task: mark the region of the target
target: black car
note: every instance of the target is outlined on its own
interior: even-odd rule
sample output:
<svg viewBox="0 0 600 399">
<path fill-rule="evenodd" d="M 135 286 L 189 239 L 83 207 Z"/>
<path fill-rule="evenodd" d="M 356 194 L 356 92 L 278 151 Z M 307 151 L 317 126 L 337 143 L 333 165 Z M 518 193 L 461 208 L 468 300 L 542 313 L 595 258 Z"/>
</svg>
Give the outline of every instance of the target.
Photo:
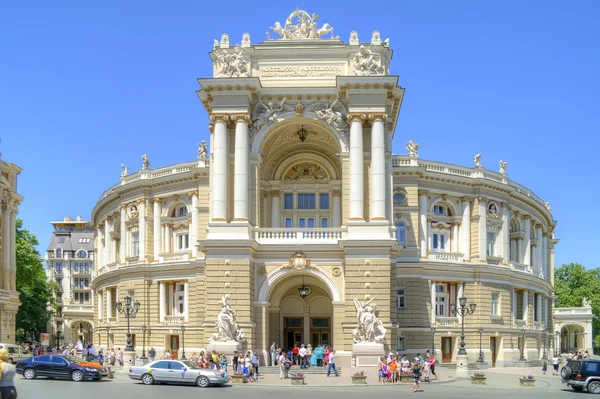
<svg viewBox="0 0 600 399">
<path fill-rule="evenodd" d="M 77 382 L 87 379 L 90 380 L 99 380 L 104 376 L 108 375 L 107 369 L 99 365 L 87 362 L 79 358 L 71 356 L 56 354 L 45 354 L 17 362 L 16 373 L 23 375 L 25 379 L 33 379 L 37 377 L 41 377 L 70 379 Z"/>
<path fill-rule="evenodd" d="M 561 369 L 561 378 L 562 382 L 566 382 L 574 391 L 580 392 L 586 389 L 589 393 L 600 394 L 600 360 L 571 360 Z"/>
</svg>

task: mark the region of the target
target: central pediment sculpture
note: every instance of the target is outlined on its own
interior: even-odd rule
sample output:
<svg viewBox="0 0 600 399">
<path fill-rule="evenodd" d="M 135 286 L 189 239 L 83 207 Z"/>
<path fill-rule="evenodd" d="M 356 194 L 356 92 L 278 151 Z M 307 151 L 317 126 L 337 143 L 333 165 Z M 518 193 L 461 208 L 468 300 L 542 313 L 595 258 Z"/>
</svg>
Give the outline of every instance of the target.
<svg viewBox="0 0 600 399">
<path fill-rule="evenodd" d="M 280 35 L 280 40 L 321 39 L 321 36 L 331 33 L 330 39 L 339 39 L 339 37 L 333 37 L 334 28 L 327 23 L 325 23 L 319 29 L 316 22 L 319 17 L 314 13 L 311 15 L 303 10 L 296 9 L 286 20 L 284 26 L 279 22 L 275 22 L 274 26 L 269 29 Z M 269 31 L 267 33 L 268 38 L 271 39 Z"/>
</svg>

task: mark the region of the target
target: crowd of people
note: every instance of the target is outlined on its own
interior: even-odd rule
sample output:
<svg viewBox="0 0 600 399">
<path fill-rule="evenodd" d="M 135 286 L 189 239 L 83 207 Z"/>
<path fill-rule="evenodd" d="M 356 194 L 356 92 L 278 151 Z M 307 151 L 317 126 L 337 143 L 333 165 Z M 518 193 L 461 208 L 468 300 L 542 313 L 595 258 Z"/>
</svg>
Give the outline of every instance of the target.
<svg viewBox="0 0 600 399">
<path fill-rule="evenodd" d="M 435 367 L 436 359 L 428 350 L 424 356 L 418 354 L 412 361 L 408 359 L 407 355 L 394 354 L 390 352 L 387 357 L 381 357 L 378 367 L 379 371 L 379 383 L 400 383 L 403 377 L 410 377 L 412 380 L 414 392 L 421 391 L 420 386 L 421 382 L 429 383 L 432 375 L 437 380 L 438 378 L 435 372 Z"/>
</svg>

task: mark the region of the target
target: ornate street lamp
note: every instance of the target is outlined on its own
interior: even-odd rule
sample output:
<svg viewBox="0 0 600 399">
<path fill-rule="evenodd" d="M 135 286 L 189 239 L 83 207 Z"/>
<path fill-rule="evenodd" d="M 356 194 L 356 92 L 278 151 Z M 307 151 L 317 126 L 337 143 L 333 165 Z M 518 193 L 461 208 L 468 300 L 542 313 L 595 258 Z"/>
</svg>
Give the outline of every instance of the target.
<svg viewBox="0 0 600 399">
<path fill-rule="evenodd" d="M 61 331 L 60 326 L 57 326 L 56 336 L 57 342 L 57 350 L 60 350 L 60 339 Z"/>
<path fill-rule="evenodd" d="M 520 357 L 519 361 L 526 361 L 526 359 L 524 356 L 525 340 L 525 336 L 526 330 L 524 329 L 521 330 L 522 334 L 522 343 L 520 353 Z"/>
<path fill-rule="evenodd" d="M 124 314 L 127 320 L 127 328 L 126 343 L 125 352 L 131 352 L 134 350 L 132 347 L 130 328 L 130 317 L 138 312 L 140 307 L 140 303 L 136 300 L 132 303 L 132 298 L 128 295 L 124 297 L 125 305 L 119 301 L 115 304 L 118 312 Z"/>
<path fill-rule="evenodd" d="M 181 360 L 187 360 L 185 354 L 185 334 L 184 336 L 185 330 L 185 325 L 181 325 L 182 337 L 182 355 Z"/>
<path fill-rule="evenodd" d="M 547 338 L 548 334 L 547 330 L 544 330 L 543 334 L 542 332 L 543 339 L 542 337 L 543 343 L 543 353 L 542 360 L 547 360 L 546 345 Z"/>
<path fill-rule="evenodd" d="M 480 341 L 479 356 L 476 362 L 477 363 L 483 363 L 485 362 L 483 353 L 482 348 L 482 338 L 483 328 L 479 327 L 478 332 L 480 336 Z"/>
<path fill-rule="evenodd" d="M 457 355 L 467 355 L 465 348 L 465 344 L 464 340 L 465 336 L 464 331 L 464 319 L 466 315 L 473 315 L 476 309 L 476 305 L 473 301 L 468 307 L 466 306 L 467 298 L 463 296 L 459 298 L 459 307 L 457 308 L 455 304 L 451 304 L 451 311 L 455 316 L 460 315 L 461 317 L 461 337 L 460 348 Z"/>
<path fill-rule="evenodd" d="M 435 356 L 435 339 L 436 327 L 434 326 L 435 327 L 431 327 L 432 335 L 432 354 L 436 360 L 437 362 L 437 358 Z"/>
<path fill-rule="evenodd" d="M 142 356 L 139 358 L 143 361 L 149 359 L 146 357 L 145 348 L 145 339 L 147 327 L 144 325 L 142 326 L 143 338 L 143 343 Z"/>
</svg>

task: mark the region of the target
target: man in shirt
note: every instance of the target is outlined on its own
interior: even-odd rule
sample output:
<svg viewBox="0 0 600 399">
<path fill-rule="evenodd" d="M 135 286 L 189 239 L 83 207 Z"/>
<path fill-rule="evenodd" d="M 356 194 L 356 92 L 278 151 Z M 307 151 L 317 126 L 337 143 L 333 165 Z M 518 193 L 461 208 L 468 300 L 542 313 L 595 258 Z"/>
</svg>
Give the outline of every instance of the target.
<svg viewBox="0 0 600 399">
<path fill-rule="evenodd" d="M 233 352 L 232 363 L 233 369 L 232 374 L 236 374 L 238 368 L 239 356 L 237 351 L 235 351 Z"/>
<path fill-rule="evenodd" d="M 278 359 L 278 364 L 280 368 L 280 379 L 287 378 L 287 370 L 285 367 L 287 358 L 286 360 L 285 352 L 282 350 L 279 355 Z"/>
<path fill-rule="evenodd" d="M 552 359 L 553 367 L 553 375 L 558 375 L 559 363 L 559 357 L 556 353 Z"/>
<path fill-rule="evenodd" d="M 150 361 L 154 361 L 156 356 L 156 351 L 152 346 L 149 352 L 150 360 Z"/>
<path fill-rule="evenodd" d="M 300 369 L 307 368 L 306 359 L 307 351 L 304 345 L 305 344 L 302 344 L 300 349 L 299 349 L 298 353 L 300 360 Z"/>
<path fill-rule="evenodd" d="M 333 349 L 329 355 L 328 369 L 327 374 L 327 378 L 328 376 L 329 378 L 332 368 L 335 373 L 336 377 L 339 377 L 335 364 L 335 355 L 336 351 L 334 350 Z"/>
</svg>

